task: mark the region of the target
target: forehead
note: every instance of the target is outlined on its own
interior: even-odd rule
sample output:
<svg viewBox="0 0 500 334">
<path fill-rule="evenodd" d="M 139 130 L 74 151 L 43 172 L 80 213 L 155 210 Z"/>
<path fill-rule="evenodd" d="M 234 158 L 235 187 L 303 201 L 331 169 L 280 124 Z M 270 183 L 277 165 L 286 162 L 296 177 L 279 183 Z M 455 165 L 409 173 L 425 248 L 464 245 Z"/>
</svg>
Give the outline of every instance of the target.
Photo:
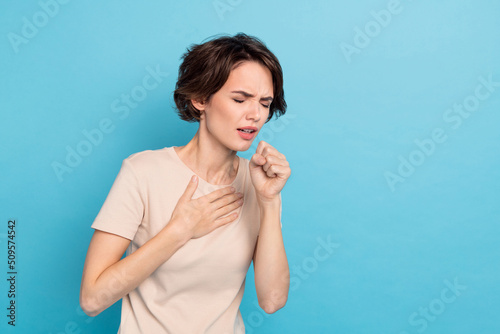
<svg viewBox="0 0 500 334">
<path fill-rule="evenodd" d="M 268 68 L 256 61 L 244 61 L 235 65 L 231 71 L 229 76 L 224 86 L 242 86 L 239 88 L 245 88 L 255 90 L 260 93 L 272 93 L 273 87 L 272 75 Z"/>
</svg>

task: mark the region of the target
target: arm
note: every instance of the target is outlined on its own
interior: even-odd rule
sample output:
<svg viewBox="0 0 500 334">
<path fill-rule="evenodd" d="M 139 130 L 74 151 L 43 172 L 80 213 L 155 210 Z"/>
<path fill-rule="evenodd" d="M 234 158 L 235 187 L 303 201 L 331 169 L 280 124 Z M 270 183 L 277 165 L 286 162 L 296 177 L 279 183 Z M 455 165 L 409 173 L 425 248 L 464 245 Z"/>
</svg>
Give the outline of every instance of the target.
<svg viewBox="0 0 500 334">
<path fill-rule="evenodd" d="M 131 241 L 115 234 L 96 230 L 91 240 L 84 266 L 80 294 L 80 304 L 85 313 L 91 316 L 97 315 L 134 289 L 156 270 L 160 265 L 166 261 L 191 238 L 198 238 L 207 234 L 219 227 L 234 221 L 238 217 L 236 213 L 224 216 L 241 206 L 241 194 L 237 194 L 229 187 L 223 188 L 196 199 L 191 199 L 198 185 L 198 178 L 193 178 L 178 202 L 172 214 L 171 220 L 162 230 L 133 253 L 121 260 L 120 259 Z"/>
<path fill-rule="evenodd" d="M 265 203 L 259 201 L 260 211 L 260 231 L 253 257 L 255 277 L 255 285 L 260 307 L 267 313 L 274 313 L 285 305 L 288 296 L 290 277 L 288 263 L 286 255 L 281 231 L 280 220 L 280 208 L 281 202 L 279 197 L 272 201 Z"/>
<path fill-rule="evenodd" d="M 120 259 L 131 241 L 118 235 L 96 230 L 90 243 L 83 271 L 80 295 L 80 304 L 85 313 L 91 316 L 95 316 L 113 304 L 134 289 L 158 268 L 162 263 L 166 261 L 181 247 L 185 244 L 188 240 L 168 226 L 133 253 L 121 260 Z"/>
<path fill-rule="evenodd" d="M 252 181 L 256 191 L 257 200 L 260 210 L 260 230 L 253 257 L 255 276 L 255 283 L 259 304 L 265 312 L 270 313 L 275 312 L 284 306 L 287 300 L 290 278 L 289 270 L 281 231 L 280 214 L 281 200 L 280 193 L 291 173 L 286 157 L 266 142 L 261 141 L 258 145 L 255 153 L 250 160 L 250 170 Z"/>
</svg>

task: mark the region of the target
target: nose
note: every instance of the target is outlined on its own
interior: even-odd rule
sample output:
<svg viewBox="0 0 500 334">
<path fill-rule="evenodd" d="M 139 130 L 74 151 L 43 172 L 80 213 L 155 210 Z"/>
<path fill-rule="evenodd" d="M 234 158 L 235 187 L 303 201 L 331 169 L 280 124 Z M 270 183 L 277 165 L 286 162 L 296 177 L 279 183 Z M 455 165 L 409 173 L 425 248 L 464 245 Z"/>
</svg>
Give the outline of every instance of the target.
<svg viewBox="0 0 500 334">
<path fill-rule="evenodd" d="M 247 112 L 247 119 L 250 119 L 255 121 L 256 122 L 260 121 L 261 117 L 261 106 L 259 102 L 257 101 L 253 103 L 250 103 L 249 105 L 249 109 Z"/>
</svg>

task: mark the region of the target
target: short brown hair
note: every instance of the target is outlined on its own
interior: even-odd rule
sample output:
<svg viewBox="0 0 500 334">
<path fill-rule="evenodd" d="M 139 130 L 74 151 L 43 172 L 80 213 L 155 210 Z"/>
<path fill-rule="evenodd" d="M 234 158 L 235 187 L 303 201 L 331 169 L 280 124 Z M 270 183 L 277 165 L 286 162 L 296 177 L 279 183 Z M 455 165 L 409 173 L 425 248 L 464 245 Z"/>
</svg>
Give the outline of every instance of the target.
<svg viewBox="0 0 500 334">
<path fill-rule="evenodd" d="M 277 117 L 285 114 L 287 106 L 284 97 L 282 68 L 276 56 L 258 38 L 239 33 L 234 36 L 224 36 L 212 39 L 202 44 L 192 45 L 182 57 L 182 63 L 179 68 L 178 78 L 173 96 L 178 110 L 177 112 L 181 119 L 190 122 L 200 122 L 200 112 L 191 104 L 191 99 L 206 101 L 224 85 L 227 80 L 232 69 L 242 61 L 251 60 L 259 62 L 271 72 L 273 84 L 273 100 L 270 106 L 270 111 L 266 124 L 276 113 Z"/>
</svg>

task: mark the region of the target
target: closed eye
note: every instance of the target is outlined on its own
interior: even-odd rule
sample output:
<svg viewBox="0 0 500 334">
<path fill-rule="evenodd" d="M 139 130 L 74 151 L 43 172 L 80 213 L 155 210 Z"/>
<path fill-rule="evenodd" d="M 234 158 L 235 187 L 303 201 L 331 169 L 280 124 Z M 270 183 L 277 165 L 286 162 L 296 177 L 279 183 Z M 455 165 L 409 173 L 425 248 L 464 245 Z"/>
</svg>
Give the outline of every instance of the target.
<svg viewBox="0 0 500 334">
<path fill-rule="evenodd" d="M 245 100 L 232 99 L 237 103 L 243 103 L 244 101 Z M 261 104 L 263 107 L 268 108 L 270 107 L 270 104 Z"/>
</svg>

